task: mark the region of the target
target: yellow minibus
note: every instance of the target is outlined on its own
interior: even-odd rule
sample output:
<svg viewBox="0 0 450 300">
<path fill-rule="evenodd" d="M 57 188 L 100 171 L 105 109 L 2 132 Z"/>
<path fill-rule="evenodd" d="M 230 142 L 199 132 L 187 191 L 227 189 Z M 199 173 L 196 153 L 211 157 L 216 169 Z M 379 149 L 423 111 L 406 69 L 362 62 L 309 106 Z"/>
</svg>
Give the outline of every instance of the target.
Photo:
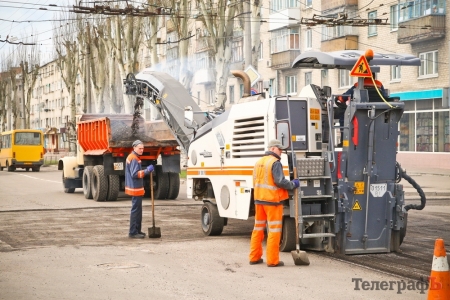
<svg viewBox="0 0 450 300">
<path fill-rule="evenodd" d="M 44 162 L 43 132 L 39 130 L 24 129 L 20 130 L 14 130 L 0 133 L 0 172 L 5 168 L 10 172 L 14 171 L 18 168 L 22 168 L 29 172 L 30 168 L 34 172 L 39 172 L 40 168 Z"/>
</svg>

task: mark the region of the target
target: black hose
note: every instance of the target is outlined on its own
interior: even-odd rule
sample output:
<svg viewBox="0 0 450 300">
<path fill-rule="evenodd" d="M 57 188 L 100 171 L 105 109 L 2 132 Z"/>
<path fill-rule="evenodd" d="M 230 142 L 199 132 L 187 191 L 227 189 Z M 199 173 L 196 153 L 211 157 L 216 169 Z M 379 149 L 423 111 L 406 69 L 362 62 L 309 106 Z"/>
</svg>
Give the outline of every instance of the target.
<svg viewBox="0 0 450 300">
<path fill-rule="evenodd" d="M 426 197 L 422 189 L 410 176 L 405 173 L 407 172 L 403 170 L 398 162 L 397 161 L 396 166 L 398 171 L 397 178 L 398 182 L 403 178 L 411 184 L 417 191 L 420 196 L 421 200 L 421 204 L 420 205 L 412 204 L 408 204 L 403 208 L 407 211 L 411 209 L 421 210 L 425 207 L 426 203 Z"/>
</svg>

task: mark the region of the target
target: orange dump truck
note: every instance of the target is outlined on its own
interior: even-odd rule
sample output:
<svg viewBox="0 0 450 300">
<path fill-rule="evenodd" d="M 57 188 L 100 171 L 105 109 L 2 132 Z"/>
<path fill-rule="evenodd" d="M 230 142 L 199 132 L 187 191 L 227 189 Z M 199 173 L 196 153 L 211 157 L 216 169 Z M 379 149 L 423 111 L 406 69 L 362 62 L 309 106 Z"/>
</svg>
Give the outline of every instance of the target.
<svg viewBox="0 0 450 300">
<path fill-rule="evenodd" d="M 125 187 L 125 174 L 126 158 L 132 150 L 132 142 L 138 139 L 144 143 L 144 152 L 141 158 L 143 169 L 151 164 L 155 166 L 154 179 L 154 195 L 156 199 L 176 199 L 179 193 L 180 181 L 180 153 L 177 141 L 164 121 L 146 121 L 142 118 L 137 118 L 133 123 L 133 115 L 127 114 L 104 115 L 84 114 L 77 124 L 77 157 L 64 157 L 59 161 L 58 169 L 62 171 L 62 179 L 65 193 L 73 193 L 76 188 L 82 188 L 86 199 L 93 199 L 97 201 L 116 200 L 119 194 Z M 147 176 L 144 180 L 144 186 L 148 195 L 150 188 L 150 181 Z"/>
</svg>

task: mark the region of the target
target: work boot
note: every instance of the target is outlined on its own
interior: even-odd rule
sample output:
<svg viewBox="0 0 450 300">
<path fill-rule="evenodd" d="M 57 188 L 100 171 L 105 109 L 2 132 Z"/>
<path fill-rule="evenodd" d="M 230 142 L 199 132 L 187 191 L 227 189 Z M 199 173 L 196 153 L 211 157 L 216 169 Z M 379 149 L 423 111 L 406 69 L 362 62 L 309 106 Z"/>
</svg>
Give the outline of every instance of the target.
<svg viewBox="0 0 450 300">
<path fill-rule="evenodd" d="M 278 267 L 281 266 L 279 267 L 284 266 L 284 262 L 283 261 L 279 261 L 279 263 L 275 265 L 266 265 L 269 267 Z"/>
<path fill-rule="evenodd" d="M 146 234 L 147 233 L 142 232 L 140 232 L 138 233 L 144 235 L 145 238 Z"/>
<path fill-rule="evenodd" d="M 263 259 L 262 258 L 256 261 L 250 261 L 249 264 L 252 265 L 259 264 L 263 263 Z"/>
<path fill-rule="evenodd" d="M 138 233 L 134 235 L 129 235 L 129 238 L 137 238 L 141 239 L 145 237 L 145 235 L 143 234 Z"/>
</svg>

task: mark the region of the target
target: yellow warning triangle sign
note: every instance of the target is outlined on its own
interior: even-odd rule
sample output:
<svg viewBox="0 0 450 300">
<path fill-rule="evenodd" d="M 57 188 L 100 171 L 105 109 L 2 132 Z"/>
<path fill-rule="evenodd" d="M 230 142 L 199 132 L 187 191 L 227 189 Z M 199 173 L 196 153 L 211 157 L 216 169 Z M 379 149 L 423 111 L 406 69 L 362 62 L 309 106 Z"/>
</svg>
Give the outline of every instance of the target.
<svg viewBox="0 0 450 300">
<path fill-rule="evenodd" d="M 360 77 L 372 77 L 372 73 L 368 62 L 365 56 L 363 54 L 358 60 L 352 69 L 350 73 L 351 76 Z"/>
<path fill-rule="evenodd" d="M 360 205 L 358 200 L 356 200 L 353 205 L 352 210 L 362 210 L 362 209 Z"/>
</svg>

